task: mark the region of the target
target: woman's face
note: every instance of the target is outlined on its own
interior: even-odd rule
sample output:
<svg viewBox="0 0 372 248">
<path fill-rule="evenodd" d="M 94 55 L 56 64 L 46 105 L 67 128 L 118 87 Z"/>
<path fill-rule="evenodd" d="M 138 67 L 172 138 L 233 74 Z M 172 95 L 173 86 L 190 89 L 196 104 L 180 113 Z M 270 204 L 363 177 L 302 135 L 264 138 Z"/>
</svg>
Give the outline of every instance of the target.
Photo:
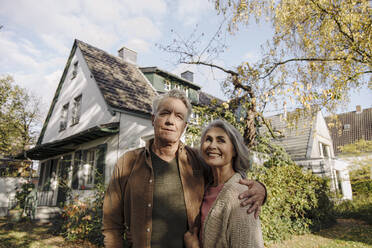
<svg viewBox="0 0 372 248">
<path fill-rule="evenodd" d="M 224 130 L 218 127 L 213 127 L 206 133 L 201 145 L 202 156 L 205 161 L 209 166 L 214 167 L 232 166 L 232 160 L 236 153 L 233 145 L 230 139 Z"/>
</svg>

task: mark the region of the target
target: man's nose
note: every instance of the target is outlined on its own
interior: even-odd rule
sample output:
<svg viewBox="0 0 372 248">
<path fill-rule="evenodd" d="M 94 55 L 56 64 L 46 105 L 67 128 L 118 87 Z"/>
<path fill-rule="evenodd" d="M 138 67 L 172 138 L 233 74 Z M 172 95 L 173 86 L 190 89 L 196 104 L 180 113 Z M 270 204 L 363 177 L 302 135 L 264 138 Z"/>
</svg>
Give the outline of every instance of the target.
<svg viewBox="0 0 372 248">
<path fill-rule="evenodd" d="M 166 124 L 171 125 L 173 125 L 175 122 L 175 116 L 173 113 L 169 115 L 168 116 L 166 120 Z"/>
</svg>

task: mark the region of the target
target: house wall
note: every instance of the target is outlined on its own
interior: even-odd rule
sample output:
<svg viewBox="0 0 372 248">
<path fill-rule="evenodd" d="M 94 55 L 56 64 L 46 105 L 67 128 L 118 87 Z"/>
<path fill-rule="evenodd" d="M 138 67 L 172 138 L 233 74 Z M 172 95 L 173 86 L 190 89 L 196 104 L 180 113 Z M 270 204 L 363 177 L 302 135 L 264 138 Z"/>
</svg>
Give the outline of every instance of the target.
<svg viewBox="0 0 372 248">
<path fill-rule="evenodd" d="M 328 146 L 328 147 L 330 158 L 334 158 L 334 154 L 331 136 L 324 118 L 321 112 L 319 111 L 317 115 L 313 133 L 312 147 L 311 148 L 310 158 L 318 158 L 322 157 L 322 153 L 320 149 L 319 143 L 322 143 Z"/>
<path fill-rule="evenodd" d="M 147 136 L 153 134 L 153 129 L 150 117 L 149 119 L 145 118 L 127 114 L 122 113 L 118 113 L 120 120 L 120 130 L 119 134 L 114 137 L 111 143 L 108 147 L 106 158 L 105 181 L 107 184 L 110 179 L 115 165 L 117 161 L 125 152 L 141 147 L 145 146 L 145 142 L 141 137 Z M 108 148 L 111 147 L 111 149 Z"/>
<path fill-rule="evenodd" d="M 98 139 L 74 147 L 74 151 L 85 150 L 96 147 L 101 144 L 107 144 L 107 147 L 105 159 L 105 183 L 108 184 L 115 166 L 118 160 L 125 152 L 144 146 L 145 142 L 141 137 L 147 136 L 153 134 L 153 129 L 150 118 L 146 118 L 123 113 L 118 113 L 116 114 L 120 122 L 120 133 L 111 136 Z M 73 190 L 73 195 L 78 196 L 81 200 L 94 197 L 94 191 L 90 190 Z M 74 152 L 52 157 L 51 157 L 46 160 L 41 161 L 41 163 L 51 159 L 61 159 L 62 156 L 72 155 L 71 161 L 74 161 Z M 56 185 L 52 188 L 54 192 L 52 201 L 54 206 L 56 204 L 58 187 Z M 69 171 L 69 186 L 72 182 L 72 162 Z"/>
<path fill-rule="evenodd" d="M 58 99 L 55 105 L 43 138 L 42 144 L 65 138 L 97 125 L 118 121 L 118 117 L 112 115 L 107 111 L 108 107 L 94 79 L 91 74 L 79 48 L 77 48 L 75 53 L 72 58 L 70 65 L 59 94 Z M 82 93 L 81 112 L 80 119 L 78 124 L 71 126 L 71 122 L 73 102 L 74 98 L 80 95 Z M 68 123 L 66 129 L 60 132 L 60 127 L 61 113 L 63 106 L 69 102 Z M 74 68 L 74 63 L 78 61 L 77 76 L 72 80 L 72 72 Z"/>
<path fill-rule="evenodd" d="M 5 216 L 7 215 L 8 211 L 8 207 L 12 207 L 12 203 L 16 203 L 15 198 L 16 192 L 16 188 L 19 187 L 27 181 L 25 178 L 15 177 L 0 177 L 0 217 Z"/>
</svg>

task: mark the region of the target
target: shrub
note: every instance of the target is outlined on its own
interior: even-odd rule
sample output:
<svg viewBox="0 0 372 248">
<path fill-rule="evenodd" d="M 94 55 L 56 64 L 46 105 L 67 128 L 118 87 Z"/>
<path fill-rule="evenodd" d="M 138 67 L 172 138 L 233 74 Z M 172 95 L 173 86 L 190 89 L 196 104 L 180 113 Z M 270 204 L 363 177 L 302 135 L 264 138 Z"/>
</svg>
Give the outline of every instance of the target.
<svg viewBox="0 0 372 248">
<path fill-rule="evenodd" d="M 103 247 L 103 235 L 101 230 L 102 224 L 102 215 L 104 192 L 105 187 L 103 183 L 99 182 L 95 187 L 95 196 L 93 200 L 89 200 L 89 199 L 81 201 L 76 197 L 72 199 L 69 203 L 64 206 L 62 214 L 61 233 L 65 238 L 65 239 L 70 241 L 83 240 L 88 240 L 94 244 Z"/>
<path fill-rule="evenodd" d="M 16 193 L 15 197 L 17 200 L 17 207 L 24 209 L 25 206 L 26 198 L 35 187 L 35 185 L 30 181 L 27 182 L 23 184 L 18 188 L 16 188 Z"/>
<path fill-rule="evenodd" d="M 367 222 L 367 223 L 372 225 L 372 197 L 370 194 L 369 196 L 365 195 L 360 195 L 362 196 L 355 196 L 353 200 L 349 200 L 343 201 L 335 206 L 335 215 L 339 218 L 353 218 L 362 220 Z"/>
<path fill-rule="evenodd" d="M 328 197 L 329 187 L 328 189 L 327 181 L 308 172 L 303 172 L 301 168 L 294 164 L 268 167 L 260 167 L 250 174 L 266 185 L 268 193 L 268 201 L 263 207 L 260 216 L 262 224 L 262 229 L 265 241 L 277 241 L 285 239 L 294 234 L 300 234 L 308 232 L 313 228 L 318 228 L 326 224 L 332 223 L 334 220 L 332 213 L 332 205 Z"/>
</svg>

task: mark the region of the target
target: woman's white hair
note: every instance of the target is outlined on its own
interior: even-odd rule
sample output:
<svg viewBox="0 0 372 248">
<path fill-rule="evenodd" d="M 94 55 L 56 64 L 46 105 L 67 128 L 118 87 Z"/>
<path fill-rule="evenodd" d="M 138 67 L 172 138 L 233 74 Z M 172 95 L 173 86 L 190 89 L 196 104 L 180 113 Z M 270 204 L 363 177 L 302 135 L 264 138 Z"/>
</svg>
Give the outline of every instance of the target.
<svg viewBox="0 0 372 248">
<path fill-rule="evenodd" d="M 201 137 L 201 144 L 204 142 L 205 136 L 208 131 L 213 128 L 217 127 L 223 129 L 226 133 L 230 139 L 235 149 L 236 155 L 233 162 L 233 167 L 234 171 L 240 173 L 244 179 L 246 176 L 247 169 L 251 169 L 252 163 L 249 150 L 247 146 L 245 145 L 244 140 L 240 132 L 233 126 L 227 122 L 220 119 L 218 119 L 211 122 L 203 131 Z"/>
<path fill-rule="evenodd" d="M 192 112 L 192 106 L 189 101 L 188 98 L 184 92 L 178 89 L 173 89 L 164 94 L 159 95 L 153 100 L 152 107 L 152 114 L 155 115 L 157 114 L 158 109 L 160 102 L 167 98 L 173 98 L 181 100 L 185 105 L 187 107 L 187 111 L 186 122 L 188 122 L 191 114 Z"/>
</svg>

